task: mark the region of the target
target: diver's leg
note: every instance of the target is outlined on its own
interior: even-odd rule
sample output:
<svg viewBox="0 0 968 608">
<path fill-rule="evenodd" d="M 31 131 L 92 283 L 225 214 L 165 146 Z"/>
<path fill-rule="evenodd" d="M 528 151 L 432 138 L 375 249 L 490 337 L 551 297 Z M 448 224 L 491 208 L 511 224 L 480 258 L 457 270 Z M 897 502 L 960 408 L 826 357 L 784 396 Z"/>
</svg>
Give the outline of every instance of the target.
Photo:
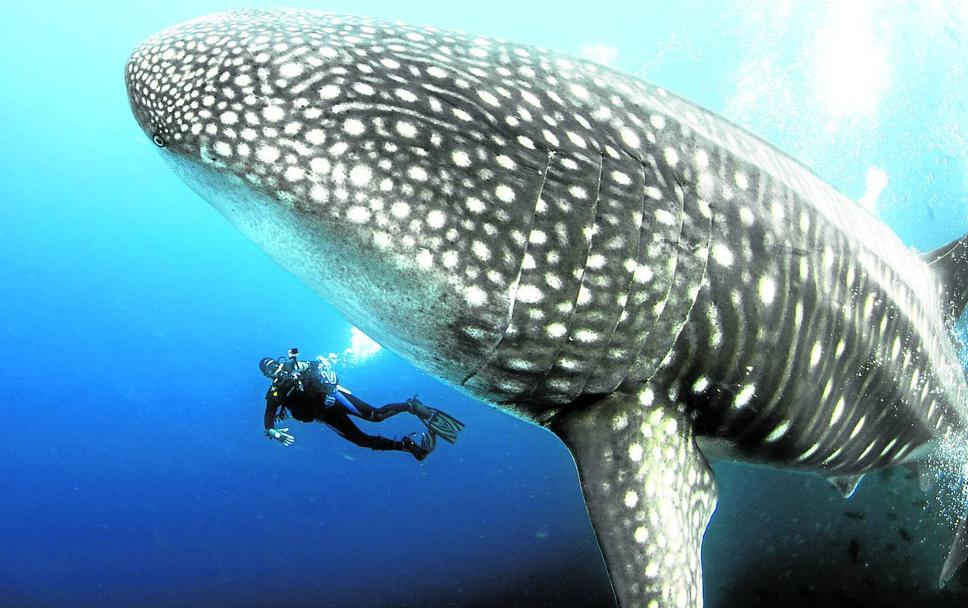
<svg viewBox="0 0 968 608">
<path fill-rule="evenodd" d="M 352 422 L 347 414 L 341 411 L 332 411 L 317 419 L 335 430 L 339 435 L 358 446 L 376 450 L 394 450 L 407 451 L 404 442 L 377 435 L 370 435 L 365 433 Z"/>
<path fill-rule="evenodd" d="M 410 399 L 403 403 L 390 403 L 376 409 L 364 401 L 352 395 L 338 390 L 335 395 L 336 400 L 348 414 L 373 422 L 378 422 L 400 413 L 407 412 L 414 415 L 425 424 L 434 437 L 439 437 L 451 443 L 455 443 L 459 432 L 463 430 L 464 424 L 453 417 L 439 410 L 427 407 L 415 397 Z"/>
<path fill-rule="evenodd" d="M 336 410 L 332 410 L 317 419 L 331 427 L 343 437 L 358 446 L 381 451 L 389 450 L 406 451 L 415 457 L 418 461 L 422 461 L 435 448 L 435 441 L 432 433 L 413 434 L 401 440 L 391 439 L 383 436 L 366 434 L 351 421 L 346 413 Z"/>
<path fill-rule="evenodd" d="M 376 408 L 361 399 L 350 394 L 337 391 L 335 396 L 337 403 L 343 406 L 347 413 L 372 422 L 378 422 L 390 417 L 404 412 L 413 413 L 411 406 L 407 403 L 392 403 Z"/>
</svg>

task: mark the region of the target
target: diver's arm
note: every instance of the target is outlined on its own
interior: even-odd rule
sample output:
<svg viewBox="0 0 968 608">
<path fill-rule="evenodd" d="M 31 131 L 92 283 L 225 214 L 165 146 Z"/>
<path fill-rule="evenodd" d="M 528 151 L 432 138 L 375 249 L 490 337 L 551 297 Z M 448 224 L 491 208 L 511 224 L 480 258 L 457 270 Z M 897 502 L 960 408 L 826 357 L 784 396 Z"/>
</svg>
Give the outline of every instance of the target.
<svg viewBox="0 0 968 608">
<path fill-rule="evenodd" d="M 274 428 L 276 417 L 280 404 L 277 397 L 272 394 L 273 390 L 271 388 L 266 397 L 266 407 L 264 417 L 264 423 L 265 433 L 268 438 L 277 440 L 285 446 L 291 445 L 294 441 L 294 437 L 288 433 L 289 428 L 277 429 Z"/>
<path fill-rule="evenodd" d="M 285 418 L 285 411 L 283 399 L 280 395 L 280 387 L 274 384 L 268 388 L 265 394 L 266 407 L 264 414 L 264 427 L 267 431 L 273 428 L 276 421 L 281 420 Z"/>
<path fill-rule="evenodd" d="M 267 432 L 274 428 L 276 417 L 278 411 L 279 405 L 268 393 L 266 399 L 266 406 L 264 416 L 264 427 Z"/>
</svg>

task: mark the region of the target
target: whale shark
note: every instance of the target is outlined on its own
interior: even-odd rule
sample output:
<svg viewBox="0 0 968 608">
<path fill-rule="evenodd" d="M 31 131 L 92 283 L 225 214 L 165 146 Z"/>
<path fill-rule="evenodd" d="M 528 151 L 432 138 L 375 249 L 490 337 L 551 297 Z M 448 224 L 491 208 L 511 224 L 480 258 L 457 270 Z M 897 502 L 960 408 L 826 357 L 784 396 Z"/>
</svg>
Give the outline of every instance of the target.
<svg viewBox="0 0 968 608">
<path fill-rule="evenodd" d="M 124 70 L 128 97 L 137 122 L 176 174 L 277 262 L 326 299 L 369 336 L 465 394 L 554 432 L 574 456 L 585 501 L 619 606 L 702 606 L 703 597 L 701 545 L 718 497 L 710 459 L 728 459 L 822 475 L 849 496 L 864 473 L 922 459 L 942 442 L 966 433 L 968 388 L 951 327 L 968 302 L 968 240 L 960 239 L 921 256 L 910 249 L 882 222 L 785 154 L 728 121 L 660 87 L 601 65 L 538 47 L 401 22 L 302 10 L 274 9 L 224 12 L 176 25 L 148 38 L 133 51 Z M 964 521 L 941 574 L 944 581 L 965 559 Z"/>
</svg>

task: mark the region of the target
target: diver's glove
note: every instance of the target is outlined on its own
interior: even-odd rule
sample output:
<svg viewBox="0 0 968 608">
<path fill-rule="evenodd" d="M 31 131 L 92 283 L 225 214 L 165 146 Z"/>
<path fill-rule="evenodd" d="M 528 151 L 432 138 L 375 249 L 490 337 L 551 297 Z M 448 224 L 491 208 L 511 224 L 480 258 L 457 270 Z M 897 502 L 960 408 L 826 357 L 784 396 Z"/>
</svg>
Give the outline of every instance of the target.
<svg viewBox="0 0 968 608">
<path fill-rule="evenodd" d="M 266 429 L 266 436 L 270 438 L 278 441 L 285 446 L 291 445 L 294 441 L 294 437 L 287 432 L 289 427 L 281 429 Z"/>
</svg>

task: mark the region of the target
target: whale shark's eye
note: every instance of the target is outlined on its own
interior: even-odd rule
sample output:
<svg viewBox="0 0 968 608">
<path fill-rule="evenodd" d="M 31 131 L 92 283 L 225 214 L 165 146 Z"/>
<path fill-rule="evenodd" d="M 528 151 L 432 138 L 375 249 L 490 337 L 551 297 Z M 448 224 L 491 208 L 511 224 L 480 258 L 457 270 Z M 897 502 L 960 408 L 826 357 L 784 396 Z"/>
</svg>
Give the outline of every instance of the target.
<svg viewBox="0 0 968 608">
<path fill-rule="evenodd" d="M 152 140 L 158 147 L 163 148 L 167 145 L 165 141 L 160 135 L 156 134 L 152 135 Z"/>
</svg>

